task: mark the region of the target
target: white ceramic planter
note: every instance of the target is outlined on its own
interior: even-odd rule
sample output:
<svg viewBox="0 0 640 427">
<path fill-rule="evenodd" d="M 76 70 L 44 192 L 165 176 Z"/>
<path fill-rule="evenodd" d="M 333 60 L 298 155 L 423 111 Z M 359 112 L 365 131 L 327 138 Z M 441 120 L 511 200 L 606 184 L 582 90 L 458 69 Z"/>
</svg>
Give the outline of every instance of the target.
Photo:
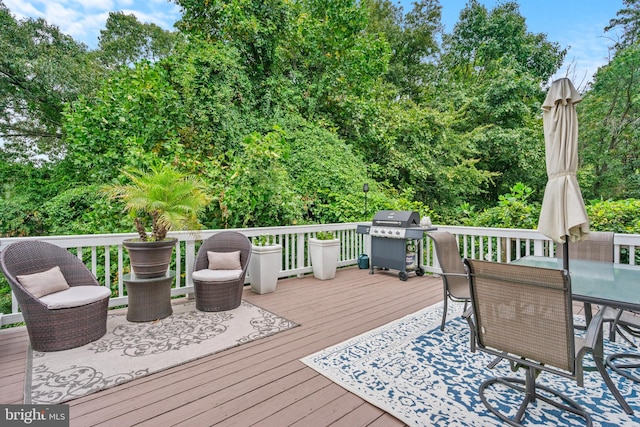
<svg viewBox="0 0 640 427">
<path fill-rule="evenodd" d="M 334 279 L 339 258 L 340 248 L 340 239 L 326 240 L 319 240 L 315 238 L 309 238 L 309 249 L 314 276 L 318 279 L 323 280 Z"/>
<path fill-rule="evenodd" d="M 252 246 L 252 252 L 248 268 L 249 278 L 252 291 L 261 294 L 271 293 L 275 291 L 282 262 L 282 246 L 278 244 L 267 246 Z"/>
</svg>

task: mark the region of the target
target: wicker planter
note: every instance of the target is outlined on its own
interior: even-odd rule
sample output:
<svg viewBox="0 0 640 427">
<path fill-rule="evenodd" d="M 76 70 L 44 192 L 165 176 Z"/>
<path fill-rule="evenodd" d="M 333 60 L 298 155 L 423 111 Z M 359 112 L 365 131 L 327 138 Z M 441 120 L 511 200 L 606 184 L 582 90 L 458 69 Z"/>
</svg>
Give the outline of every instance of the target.
<svg viewBox="0 0 640 427">
<path fill-rule="evenodd" d="M 129 253 L 131 266 L 136 277 L 142 279 L 166 276 L 171 260 L 173 249 L 177 241 L 177 238 L 168 238 L 162 241 L 152 242 L 146 242 L 135 239 L 124 240 L 123 244 L 127 249 Z"/>
<path fill-rule="evenodd" d="M 325 240 L 321 240 L 314 238 L 309 238 L 309 251 L 314 275 L 317 279 L 324 280 L 332 279 L 335 277 L 340 251 L 340 239 Z"/>
<path fill-rule="evenodd" d="M 275 291 L 282 262 L 282 246 L 277 244 L 266 246 L 252 246 L 252 251 L 248 269 L 250 282 L 252 291 L 261 294 L 271 293 Z"/>
</svg>

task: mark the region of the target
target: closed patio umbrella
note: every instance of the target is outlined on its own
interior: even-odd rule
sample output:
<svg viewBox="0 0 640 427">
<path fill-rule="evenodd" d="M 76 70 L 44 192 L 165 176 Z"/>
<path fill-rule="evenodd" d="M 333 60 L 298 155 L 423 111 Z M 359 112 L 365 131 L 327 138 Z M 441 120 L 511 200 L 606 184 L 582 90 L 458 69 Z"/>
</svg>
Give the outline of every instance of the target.
<svg viewBox="0 0 640 427">
<path fill-rule="evenodd" d="M 557 243 L 564 243 L 564 268 L 568 271 L 568 248 L 569 242 L 575 242 L 585 239 L 589 233 L 589 222 L 584 203 L 576 176 L 578 160 L 577 150 L 578 140 L 578 123 L 575 105 L 583 99 L 568 78 L 563 78 L 553 82 L 542 105 L 548 181 L 545 190 L 538 226 L 539 231 Z"/>
</svg>

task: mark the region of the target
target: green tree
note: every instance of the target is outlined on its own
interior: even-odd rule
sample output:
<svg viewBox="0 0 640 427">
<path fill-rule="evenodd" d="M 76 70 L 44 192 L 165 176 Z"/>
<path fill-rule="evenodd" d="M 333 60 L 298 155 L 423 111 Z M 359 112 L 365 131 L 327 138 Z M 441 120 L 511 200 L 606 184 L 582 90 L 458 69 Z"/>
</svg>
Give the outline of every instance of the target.
<svg viewBox="0 0 640 427">
<path fill-rule="evenodd" d="M 567 50 L 560 49 L 559 45 L 548 41 L 545 33 L 534 34 L 527 31 L 525 19 L 520 13 L 518 3 L 511 1 L 499 4 L 490 11 L 476 0 L 470 0 L 465 8 L 461 11 L 459 20 L 451 34 L 445 35 L 443 42 L 446 52 L 443 56 L 442 64 L 444 73 L 453 72 L 456 79 L 464 82 L 493 77 L 502 67 L 509 66 L 516 67 L 518 72 L 525 72 L 545 84 L 561 65 Z M 508 64 L 504 64 L 504 58 L 511 58 Z"/>
<path fill-rule="evenodd" d="M 640 217 L 637 215 L 640 210 L 640 199 L 623 199 L 621 200 L 609 200 L 595 201 L 586 205 L 586 209 L 589 217 L 591 230 L 610 231 L 618 233 L 640 234 Z M 636 251 L 636 258 L 639 256 Z"/>
<path fill-rule="evenodd" d="M 255 98 L 258 94 L 254 93 L 252 84 L 242 64 L 242 58 L 236 48 L 224 42 L 206 42 L 193 38 L 187 46 L 169 60 L 162 62 L 167 76 L 171 77 L 171 84 L 183 104 L 186 125 L 180 128 L 180 136 L 185 158 L 203 162 L 210 160 L 217 161 L 229 151 L 235 152 L 245 136 L 253 132 L 266 130 L 267 125 L 260 129 L 260 111 L 255 107 L 258 102 Z"/>
<path fill-rule="evenodd" d="M 545 34 L 533 34 L 527 31 L 525 21 L 519 12 L 518 4 L 514 2 L 501 3 L 489 11 L 476 0 L 471 0 L 461 12 L 459 20 L 452 33 L 444 36 L 444 51 L 439 69 L 441 74 L 430 101 L 438 110 L 450 112 L 455 118 L 450 129 L 469 143 L 478 155 L 477 168 L 497 174 L 488 193 L 481 198 L 473 197 L 469 201 L 482 207 L 491 206 L 524 176 L 528 176 L 527 185 L 542 190 L 545 181 L 543 131 L 540 115 L 540 107 L 545 96 L 542 87 L 559 67 L 566 52 L 547 40 Z"/>
<path fill-rule="evenodd" d="M 140 23 L 134 15 L 121 12 L 110 12 L 104 29 L 100 31 L 98 56 L 105 65 L 110 68 L 116 68 L 120 66 L 132 66 L 139 61 L 144 60 L 155 62 L 172 54 L 177 43 L 182 42 L 182 34 L 164 30 L 155 24 L 149 23 Z"/>
<path fill-rule="evenodd" d="M 15 161 L 12 155 L 0 150 L 0 237 L 15 237 L 43 235 L 46 231 L 45 218 L 42 208 L 42 201 L 47 200 L 56 195 L 58 191 L 58 183 L 52 179 L 51 165 L 47 163 L 36 167 L 32 163 Z"/>
<path fill-rule="evenodd" d="M 4 143 L 3 150 L 12 153 L 13 157 L 28 160 L 40 154 L 53 158 L 64 155 L 60 142 L 62 138 L 62 112 L 65 106 L 74 101 L 82 94 L 90 97 L 102 73 L 99 65 L 92 56 L 88 54 L 86 46 L 61 33 L 58 28 L 41 19 L 36 20 L 28 19 L 17 21 L 11 14 L 7 7 L 0 0 L 0 85 L 0 137 Z"/>
<path fill-rule="evenodd" d="M 368 20 L 367 31 L 387 40 L 390 46 L 391 54 L 386 79 L 397 88 L 400 94 L 416 101 L 420 99 L 424 85 L 429 85 L 430 77 L 434 72 L 436 56 L 440 51 L 437 39 L 442 33 L 441 16 L 441 6 L 438 0 L 422 0 L 414 2 L 411 10 L 406 13 L 402 7 L 394 4 L 388 0 L 372 0 L 368 3 Z"/>
<path fill-rule="evenodd" d="M 591 90 L 583 96 L 583 100 L 578 106 L 580 133 L 579 158 L 581 163 L 578 171 L 582 190 L 587 198 L 612 199 L 640 198 L 640 128 L 637 122 L 640 115 L 640 43 L 635 43 L 618 51 L 610 63 L 600 68 L 595 76 Z"/>
<path fill-rule="evenodd" d="M 241 155 L 231 161 L 227 173 L 217 183 L 219 209 L 219 226 L 230 227 L 255 227 L 274 226 L 299 223 L 302 218 L 302 202 L 294 190 L 295 186 L 284 166 L 284 161 L 287 155 L 283 131 L 277 128 L 263 136 L 255 132 L 246 137 L 242 143 Z"/>
<path fill-rule="evenodd" d="M 302 201 L 303 221 L 313 223 L 327 223 L 363 220 L 365 216 L 362 189 L 364 183 L 368 181 L 366 164 L 361 160 L 351 147 L 338 137 L 335 132 L 325 129 L 319 125 L 298 118 L 291 120 L 284 126 L 287 130 L 285 136 L 287 143 L 291 148 L 289 156 L 283 157 L 283 164 L 288 172 L 295 192 Z M 373 184 L 368 195 L 375 201 L 382 192 Z M 385 199 L 381 195 L 378 199 Z"/>
<path fill-rule="evenodd" d="M 615 45 L 616 49 L 622 49 L 627 46 L 632 45 L 640 41 L 640 0 L 623 0 L 625 7 L 617 12 L 616 17 L 611 19 L 608 26 L 605 27 L 605 32 L 621 27 L 623 32 L 621 38 Z"/>
<path fill-rule="evenodd" d="M 215 0 L 204 2 L 197 0 L 174 0 L 183 8 L 183 17 L 175 25 L 186 34 L 208 42 L 230 45 L 238 51 L 257 90 L 260 86 L 256 83 L 267 80 L 278 71 L 278 48 L 287 32 L 290 20 L 291 3 L 285 0 Z"/>
<path fill-rule="evenodd" d="M 116 206 L 108 203 L 101 193 L 99 184 L 78 186 L 62 191 L 42 203 L 40 209 L 43 223 L 48 235 L 98 234 L 123 233 L 132 231 L 131 222 L 126 216 L 122 214 L 123 210 L 120 206 Z"/>
<path fill-rule="evenodd" d="M 486 209 L 471 220 L 469 225 L 489 227 L 529 229 L 536 229 L 538 224 L 541 204 L 530 200 L 533 190 L 525 184 L 517 183 L 510 190 L 510 192 L 499 196 L 499 200 L 497 206 Z"/>
<path fill-rule="evenodd" d="M 287 62 L 285 67 L 291 79 L 295 79 L 295 96 L 300 114 L 309 119 L 325 118 L 330 120 L 342 129 L 348 129 L 359 99 L 374 97 L 377 90 L 379 77 L 386 73 L 390 53 L 388 43 L 379 37 L 366 32 L 367 12 L 362 4 L 354 0 L 344 0 L 328 2 L 321 0 L 303 0 L 295 3 L 295 24 L 283 48 L 283 56 Z"/>
<path fill-rule="evenodd" d="M 65 128 L 67 154 L 58 171 L 74 183 L 104 183 L 118 175 L 118 169 L 126 167 L 142 167 L 152 163 L 157 158 L 172 161 L 181 154 L 180 132 L 184 125 L 184 115 L 181 97 L 168 82 L 166 70 L 158 64 L 141 62 L 131 69 L 124 68 L 105 81 L 93 99 L 82 97 L 66 112 Z"/>
<path fill-rule="evenodd" d="M 479 154 L 466 138 L 450 130 L 455 117 L 428 107 L 419 105 L 409 100 L 384 100 L 364 101 L 359 105 L 360 116 L 353 122 L 359 136 L 354 142 L 363 155 L 369 172 L 373 178 L 401 191 L 410 188 L 416 200 L 439 209 L 455 206 L 473 196 L 483 194 L 494 175 L 477 168 Z"/>
</svg>

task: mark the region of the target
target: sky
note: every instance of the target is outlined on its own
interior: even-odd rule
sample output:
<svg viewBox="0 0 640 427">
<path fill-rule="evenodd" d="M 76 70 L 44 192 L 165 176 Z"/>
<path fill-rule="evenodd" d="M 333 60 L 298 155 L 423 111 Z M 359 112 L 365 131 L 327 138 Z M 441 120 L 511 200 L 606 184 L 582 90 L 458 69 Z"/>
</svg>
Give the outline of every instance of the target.
<svg viewBox="0 0 640 427">
<path fill-rule="evenodd" d="M 557 42 L 563 48 L 569 48 L 565 62 L 555 77 L 570 77 L 578 87 L 590 80 L 599 67 L 607 63 L 608 48 L 616 37 L 614 32 L 604 33 L 604 28 L 623 6 L 623 0 L 518 0 L 521 15 L 525 17 L 528 30 L 534 33 L 546 33 L 548 41 Z M 96 48 L 100 30 L 104 28 L 109 11 L 120 11 L 133 14 L 142 22 L 154 23 L 165 29 L 174 30 L 173 25 L 180 16 L 180 8 L 174 3 L 164 0 L 2 0 L 16 18 L 43 18 L 51 24 L 57 25 L 63 32 L 84 43 L 91 48 Z M 442 7 L 442 21 L 446 32 L 450 32 L 458 19 L 460 11 L 466 4 L 468 0 L 439 0 Z M 411 9 L 412 0 L 393 0 L 407 11 Z M 492 9 L 501 0 L 480 0 L 488 9 Z"/>
</svg>

